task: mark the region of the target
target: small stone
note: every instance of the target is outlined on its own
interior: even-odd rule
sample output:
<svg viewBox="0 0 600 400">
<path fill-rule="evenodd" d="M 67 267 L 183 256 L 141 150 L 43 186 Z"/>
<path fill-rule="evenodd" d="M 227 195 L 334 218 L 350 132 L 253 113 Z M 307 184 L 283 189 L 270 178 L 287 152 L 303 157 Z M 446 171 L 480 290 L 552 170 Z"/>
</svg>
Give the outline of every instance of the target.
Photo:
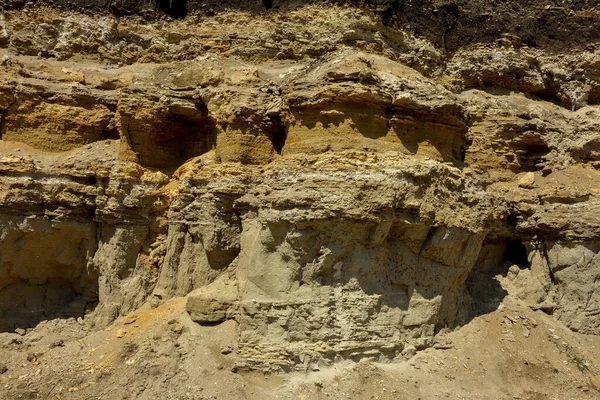
<svg viewBox="0 0 600 400">
<path fill-rule="evenodd" d="M 404 349 L 401 354 L 404 359 L 407 360 L 411 358 L 416 355 L 417 350 L 415 346 L 411 345 L 407 345 Z"/>
<path fill-rule="evenodd" d="M 448 341 L 449 342 L 439 342 L 434 344 L 433 346 L 435 349 L 446 350 L 454 348 L 452 343 Z"/>
<path fill-rule="evenodd" d="M 64 347 L 64 341 L 61 339 L 60 339 L 52 342 L 49 346 L 51 348 L 60 347 Z"/>
<path fill-rule="evenodd" d="M 24 336 L 26 334 L 26 330 L 21 328 L 16 328 L 14 332 L 21 336 Z"/>
<path fill-rule="evenodd" d="M 600 392 L 600 376 L 590 376 L 588 380 L 589 384 L 590 387 L 595 390 L 599 392 Z"/>
<path fill-rule="evenodd" d="M 137 321 L 137 315 L 128 315 L 130 316 L 126 317 L 123 323 L 125 324 L 123 325 L 128 325 L 133 323 Z"/>
<path fill-rule="evenodd" d="M 8 367 L 4 364 L 0 364 L 0 375 L 1 375 L 7 372 L 8 371 Z"/>
<path fill-rule="evenodd" d="M 28 335 L 27 336 L 27 342 L 32 343 L 40 341 L 42 339 L 42 335 L 40 335 L 40 334 L 35 332 Z"/>
<path fill-rule="evenodd" d="M 528 189 L 532 188 L 535 182 L 535 174 L 532 172 L 527 172 L 519 179 L 518 183 L 519 187 Z"/>
<path fill-rule="evenodd" d="M 19 338 L 10 338 L 5 344 L 5 346 L 17 345 L 22 345 L 23 343 L 23 341 Z"/>
<path fill-rule="evenodd" d="M 178 335 L 182 333 L 184 329 L 184 326 L 180 323 L 178 322 L 174 324 L 171 324 L 169 328 L 173 333 L 178 334 Z"/>
<path fill-rule="evenodd" d="M 150 300 L 150 306 L 153 310 L 154 309 L 158 307 L 162 304 L 162 300 L 160 296 L 153 295 Z"/>
</svg>

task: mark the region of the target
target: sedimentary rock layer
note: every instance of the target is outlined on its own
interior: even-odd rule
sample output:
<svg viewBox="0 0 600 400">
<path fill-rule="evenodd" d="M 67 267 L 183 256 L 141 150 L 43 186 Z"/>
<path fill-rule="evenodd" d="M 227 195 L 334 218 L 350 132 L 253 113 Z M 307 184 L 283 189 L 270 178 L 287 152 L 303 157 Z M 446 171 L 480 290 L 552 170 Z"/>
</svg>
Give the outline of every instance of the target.
<svg viewBox="0 0 600 400">
<path fill-rule="evenodd" d="M 514 274 L 522 302 L 555 315 L 575 331 L 599 334 L 600 152 L 598 145 L 600 82 L 596 41 L 597 12 L 582 2 L 563 8 L 521 4 L 526 13 L 498 32 L 508 2 L 499 5 L 489 29 L 474 35 L 476 2 L 430 5 L 426 2 L 381 3 L 362 8 L 314 5 L 265 11 L 266 4 L 235 3 L 242 10 L 201 12 L 200 4 L 189 0 L 187 17 L 174 20 L 159 11 L 161 4 L 114 1 L 104 7 L 134 16 L 115 16 L 94 2 L 70 3 L 71 12 L 25 2 L 4 2 L 0 31 L 0 330 L 11 330 L 54 317 L 84 316 L 100 328 L 147 302 L 156 305 L 174 296 L 188 296 L 188 310 L 194 321 L 210 325 L 234 318 L 239 325 L 238 353 L 248 360 L 241 368 L 293 369 L 315 359 L 356 358 L 400 359 L 435 343 L 437 331 L 467 323 L 473 316 L 496 308 L 506 293 L 494 276 Z M 587 30 L 549 29 L 537 12 Z M 411 13 L 426 9 L 410 30 L 406 25 Z"/>
</svg>

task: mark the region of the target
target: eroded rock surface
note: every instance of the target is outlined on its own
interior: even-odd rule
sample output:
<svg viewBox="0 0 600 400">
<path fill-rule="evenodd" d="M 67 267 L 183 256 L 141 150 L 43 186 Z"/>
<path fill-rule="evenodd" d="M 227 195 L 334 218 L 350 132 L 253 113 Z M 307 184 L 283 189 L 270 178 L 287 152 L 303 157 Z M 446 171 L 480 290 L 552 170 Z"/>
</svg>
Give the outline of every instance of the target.
<svg viewBox="0 0 600 400">
<path fill-rule="evenodd" d="M 94 14 L 6 2 L 0 23 L 0 330 L 27 328 L 52 317 L 85 317 L 92 327 L 101 328 L 147 303 L 155 307 L 172 298 L 187 296 L 187 310 L 195 321 L 208 325 L 234 319 L 238 325 L 236 352 L 244 360 L 234 368 L 288 371 L 339 359 L 401 360 L 435 344 L 438 331 L 463 325 L 475 316 L 496 309 L 508 292 L 495 276 L 507 276 L 520 302 L 555 316 L 576 332 L 600 335 L 600 241 L 599 54 L 593 43 L 585 47 L 580 37 L 570 49 L 556 47 L 571 40 L 565 35 L 551 39 L 540 32 L 539 43 L 516 29 L 461 40 L 469 32 L 460 7 L 444 40 L 422 33 L 425 25 L 411 31 L 391 15 L 363 8 L 312 5 L 260 14 L 248 12 L 195 13 L 174 21 L 157 13 L 155 5 L 126 18 L 105 12 Z M 572 8 L 545 9 L 549 16 L 560 12 L 568 22 L 589 21 L 588 41 L 596 41 L 597 11 L 580 2 Z M 449 5 L 430 12 L 454 15 Z M 110 7 L 124 9 L 126 1 L 113 2 Z"/>
</svg>

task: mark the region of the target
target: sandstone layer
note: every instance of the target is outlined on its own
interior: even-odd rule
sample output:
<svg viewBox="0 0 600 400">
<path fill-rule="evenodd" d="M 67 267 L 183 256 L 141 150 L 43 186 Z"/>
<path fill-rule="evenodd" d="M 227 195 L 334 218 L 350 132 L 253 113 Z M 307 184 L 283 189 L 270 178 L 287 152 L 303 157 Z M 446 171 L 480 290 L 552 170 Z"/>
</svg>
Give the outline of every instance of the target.
<svg viewBox="0 0 600 400">
<path fill-rule="evenodd" d="M 93 329 L 100 329 L 146 304 L 156 307 L 173 298 L 185 297 L 190 318 L 205 326 L 236 321 L 236 370 L 294 371 L 345 359 L 402 360 L 439 343 L 438 333 L 464 325 L 476 316 L 496 310 L 508 293 L 496 277 L 510 277 L 516 298 L 532 309 L 545 311 L 577 333 L 600 335 L 600 60 L 598 11 L 585 1 L 543 8 L 538 1 L 519 6 L 523 14 L 505 13 L 506 2 L 492 15 L 472 2 L 394 2 L 364 6 L 340 5 L 235 2 L 230 8 L 190 1 L 184 18 L 171 19 L 156 3 L 113 1 L 102 11 L 99 2 L 73 2 L 70 11 L 33 2 L 4 1 L 0 26 L 0 330 L 28 329 L 47 319 L 81 317 Z M 431 8 L 409 27 L 409 15 Z M 496 21 L 480 32 L 475 28 L 488 19 Z"/>
</svg>

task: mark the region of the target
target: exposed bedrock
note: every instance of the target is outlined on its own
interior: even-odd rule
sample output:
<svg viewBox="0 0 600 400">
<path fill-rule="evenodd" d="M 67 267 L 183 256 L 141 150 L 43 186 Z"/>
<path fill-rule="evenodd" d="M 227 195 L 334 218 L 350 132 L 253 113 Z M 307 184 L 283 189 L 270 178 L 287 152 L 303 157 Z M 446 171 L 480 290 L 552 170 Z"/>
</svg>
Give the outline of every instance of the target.
<svg viewBox="0 0 600 400">
<path fill-rule="evenodd" d="M 411 30 L 440 47 L 453 51 L 468 44 L 493 42 L 503 34 L 519 35 L 528 45 L 565 49 L 573 45 L 584 47 L 600 38 L 600 24 L 597 18 L 597 4 L 594 0 L 542 1 L 538 0 L 491 2 L 483 0 L 140 0 L 53 0 L 52 5 L 71 10 L 110 13 L 120 16 L 127 15 L 142 15 L 150 19 L 166 15 L 175 18 L 181 18 L 187 15 L 213 15 L 218 12 L 231 11 L 255 13 L 292 10 L 304 5 L 343 6 L 359 7 L 374 13 L 384 22 L 397 28 Z M 44 6 L 46 2 L 39 0 L 1 0 L 0 7 L 7 10 Z"/>
<path fill-rule="evenodd" d="M 564 24 L 590 20 L 588 34 L 558 30 L 552 39 L 540 30 L 539 43 L 527 36 L 534 25 L 522 25 L 522 37 L 511 24 L 504 32 L 472 34 L 474 2 L 456 2 L 456 11 L 443 1 L 414 22 L 414 29 L 404 29 L 400 16 L 417 10 L 407 2 L 383 3 L 363 8 L 311 5 L 276 11 L 285 4 L 273 1 L 269 13 L 212 10 L 173 20 L 143 10 L 165 9 L 164 3 L 111 1 L 112 12 L 98 12 L 99 2 L 69 4 L 96 11 L 85 14 L 5 0 L 0 27 L 0 331 L 31 327 L 45 319 L 79 317 L 99 329 L 148 302 L 155 307 L 169 298 L 186 296 L 190 318 L 207 326 L 234 319 L 240 331 L 235 351 L 247 361 L 235 368 L 289 370 L 341 358 L 408 359 L 418 350 L 438 345 L 439 332 L 466 324 L 475 316 L 496 309 L 507 296 L 552 315 L 577 332 L 600 335 L 600 170 L 600 77 L 596 47 L 577 48 L 585 40 L 595 40 L 597 17 L 584 1 L 544 10 L 545 15 L 562 15 Z M 451 23 L 442 42 L 435 26 L 424 32 L 426 19 Z M 539 8 L 537 1 L 519 6 L 530 13 Z M 256 3 L 245 11 L 264 11 L 267 2 Z M 503 4 L 491 18 L 503 21 Z M 190 14 L 200 3 L 187 1 Z M 573 45 L 559 52 L 559 42 Z"/>
</svg>

